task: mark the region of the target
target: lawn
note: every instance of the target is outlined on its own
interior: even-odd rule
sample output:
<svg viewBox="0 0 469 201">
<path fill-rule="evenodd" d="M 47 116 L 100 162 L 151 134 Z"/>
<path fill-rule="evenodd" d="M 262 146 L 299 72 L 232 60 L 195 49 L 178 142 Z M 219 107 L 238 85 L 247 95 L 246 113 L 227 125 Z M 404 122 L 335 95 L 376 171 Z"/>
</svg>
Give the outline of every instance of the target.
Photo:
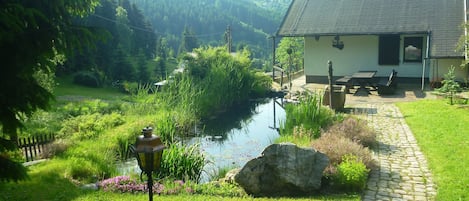
<svg viewBox="0 0 469 201">
<path fill-rule="evenodd" d="M 459 105 L 449 105 L 446 100 L 424 100 L 424 101 L 401 103 L 397 104 L 404 116 L 429 164 L 434 177 L 434 182 L 436 183 L 438 192 L 436 200 L 469 200 L 469 167 L 469 128 L 469 107 L 463 107 Z"/>
<path fill-rule="evenodd" d="M 57 86 L 54 90 L 54 95 L 59 98 L 65 96 L 76 96 L 94 98 L 109 100 L 115 99 L 116 98 L 125 96 L 126 94 L 119 92 L 117 88 L 95 88 L 77 85 L 73 84 L 72 77 L 58 77 L 56 82 Z"/>
<path fill-rule="evenodd" d="M 0 183 L 0 201 L 18 200 L 29 201 L 27 200 L 68 201 L 121 201 L 148 200 L 148 194 L 140 193 L 135 194 L 129 193 L 119 193 L 105 192 L 101 190 L 85 190 L 78 187 L 69 180 L 64 178 L 62 174 L 61 166 L 56 163 L 50 165 L 46 162 L 31 167 L 29 172 L 30 180 L 16 183 Z M 359 195 L 335 195 L 293 198 L 255 198 L 247 196 L 245 197 L 231 197 L 223 195 L 223 191 L 212 189 L 213 195 L 202 194 L 188 195 L 190 194 L 170 195 L 154 195 L 154 200 L 165 201 L 193 200 L 196 201 L 218 200 L 229 201 L 242 201 L 246 200 L 261 201 L 276 200 L 280 201 L 333 200 L 357 201 L 361 199 Z"/>
</svg>

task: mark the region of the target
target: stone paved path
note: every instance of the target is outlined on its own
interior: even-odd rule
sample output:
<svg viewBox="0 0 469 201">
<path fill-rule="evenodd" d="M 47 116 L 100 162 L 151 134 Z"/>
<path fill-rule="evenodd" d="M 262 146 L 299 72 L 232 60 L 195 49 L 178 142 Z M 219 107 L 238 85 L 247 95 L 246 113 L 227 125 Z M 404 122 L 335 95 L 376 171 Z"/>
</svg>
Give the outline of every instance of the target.
<svg viewBox="0 0 469 201">
<path fill-rule="evenodd" d="M 350 107 L 354 108 L 354 113 L 367 120 L 369 124 L 377 133 L 378 146 L 374 152 L 374 157 L 377 162 L 378 168 L 370 172 L 370 177 L 365 191 L 361 200 L 370 201 L 380 200 L 384 201 L 407 200 L 434 200 L 436 195 L 436 187 L 433 182 L 431 173 L 428 168 L 425 157 L 421 152 L 412 133 L 404 120 L 403 116 L 394 104 L 367 103 L 365 104 L 355 104 Z"/>
</svg>

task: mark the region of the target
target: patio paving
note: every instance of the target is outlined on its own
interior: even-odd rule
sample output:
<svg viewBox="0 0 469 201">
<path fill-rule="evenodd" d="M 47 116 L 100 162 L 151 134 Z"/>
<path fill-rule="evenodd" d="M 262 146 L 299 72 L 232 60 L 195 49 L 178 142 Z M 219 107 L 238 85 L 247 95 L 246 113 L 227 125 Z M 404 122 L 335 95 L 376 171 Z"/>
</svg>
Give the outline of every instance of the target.
<svg viewBox="0 0 469 201">
<path fill-rule="evenodd" d="M 370 94 L 363 96 L 354 95 L 355 89 L 346 95 L 346 109 L 368 122 L 369 126 L 377 132 L 378 147 L 373 150 L 373 156 L 378 167 L 370 172 L 367 187 L 362 196 L 362 200 L 369 201 L 380 200 L 384 201 L 407 200 L 434 200 L 436 195 L 436 187 L 433 182 L 432 175 L 427 165 L 425 157 L 422 153 L 416 141 L 403 116 L 399 110 L 393 103 L 405 101 L 413 101 L 425 99 L 432 99 L 437 98 L 429 92 L 429 89 L 421 90 L 420 84 L 399 84 L 396 94 L 387 96 L 379 96 L 376 91 L 370 91 Z M 294 94 L 299 91 L 313 91 L 324 90 L 325 84 L 305 84 L 304 76 L 292 81 L 291 94 Z"/>
<path fill-rule="evenodd" d="M 427 87 L 424 88 L 424 91 L 421 90 L 421 83 L 399 83 L 395 94 L 382 96 L 378 95 L 377 91 L 371 90 L 370 94 L 363 96 L 362 94 L 358 95 L 355 93 L 358 88 L 357 85 L 354 89 L 350 89 L 350 93 L 346 94 L 346 105 L 360 104 L 365 103 L 391 103 L 407 101 L 413 101 L 425 99 L 436 99 L 437 97 L 431 93 L 431 89 Z M 286 91 L 292 91 L 292 95 L 296 92 L 303 91 L 324 91 L 326 84 L 306 83 L 306 79 L 304 75 L 292 81 L 292 85 L 291 89 Z M 287 84 L 283 85 L 287 87 Z"/>
</svg>

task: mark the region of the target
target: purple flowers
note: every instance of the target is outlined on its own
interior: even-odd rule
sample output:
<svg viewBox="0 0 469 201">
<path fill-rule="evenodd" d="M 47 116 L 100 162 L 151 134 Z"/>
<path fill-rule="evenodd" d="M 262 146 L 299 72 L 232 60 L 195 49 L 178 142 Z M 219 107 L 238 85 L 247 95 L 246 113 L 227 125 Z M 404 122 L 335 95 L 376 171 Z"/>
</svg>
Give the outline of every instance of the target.
<svg viewBox="0 0 469 201">
<path fill-rule="evenodd" d="M 131 193 L 148 192 L 147 183 L 139 182 L 134 179 L 132 179 L 128 176 L 119 176 L 111 178 L 102 181 L 98 184 L 100 188 L 104 191 L 126 193 Z M 183 180 L 177 180 L 169 184 L 167 189 L 164 184 L 156 182 L 153 186 L 153 193 L 158 194 L 172 194 L 187 193 L 191 194 L 195 192 L 191 187 L 187 186 Z"/>
<path fill-rule="evenodd" d="M 128 176 L 116 176 L 118 177 L 111 178 L 104 180 L 99 183 L 99 187 L 103 189 L 104 191 L 121 192 L 137 192 L 142 191 L 142 193 L 145 189 L 145 188 L 144 184 L 139 184 L 134 180 L 133 180 Z"/>
</svg>

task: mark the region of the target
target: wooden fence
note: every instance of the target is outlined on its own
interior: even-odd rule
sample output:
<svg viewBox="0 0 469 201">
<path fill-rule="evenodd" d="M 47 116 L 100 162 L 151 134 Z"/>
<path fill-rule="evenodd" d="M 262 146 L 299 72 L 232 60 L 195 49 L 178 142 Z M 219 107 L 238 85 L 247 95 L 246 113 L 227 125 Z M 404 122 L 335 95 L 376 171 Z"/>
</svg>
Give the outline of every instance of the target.
<svg viewBox="0 0 469 201">
<path fill-rule="evenodd" d="M 55 136 L 52 134 L 43 134 L 45 135 L 40 135 L 31 137 L 23 138 L 18 139 L 18 145 L 21 150 L 22 150 L 24 155 L 27 162 L 39 159 L 44 156 L 44 152 L 46 152 L 49 147 L 51 142 L 55 141 Z"/>
</svg>

